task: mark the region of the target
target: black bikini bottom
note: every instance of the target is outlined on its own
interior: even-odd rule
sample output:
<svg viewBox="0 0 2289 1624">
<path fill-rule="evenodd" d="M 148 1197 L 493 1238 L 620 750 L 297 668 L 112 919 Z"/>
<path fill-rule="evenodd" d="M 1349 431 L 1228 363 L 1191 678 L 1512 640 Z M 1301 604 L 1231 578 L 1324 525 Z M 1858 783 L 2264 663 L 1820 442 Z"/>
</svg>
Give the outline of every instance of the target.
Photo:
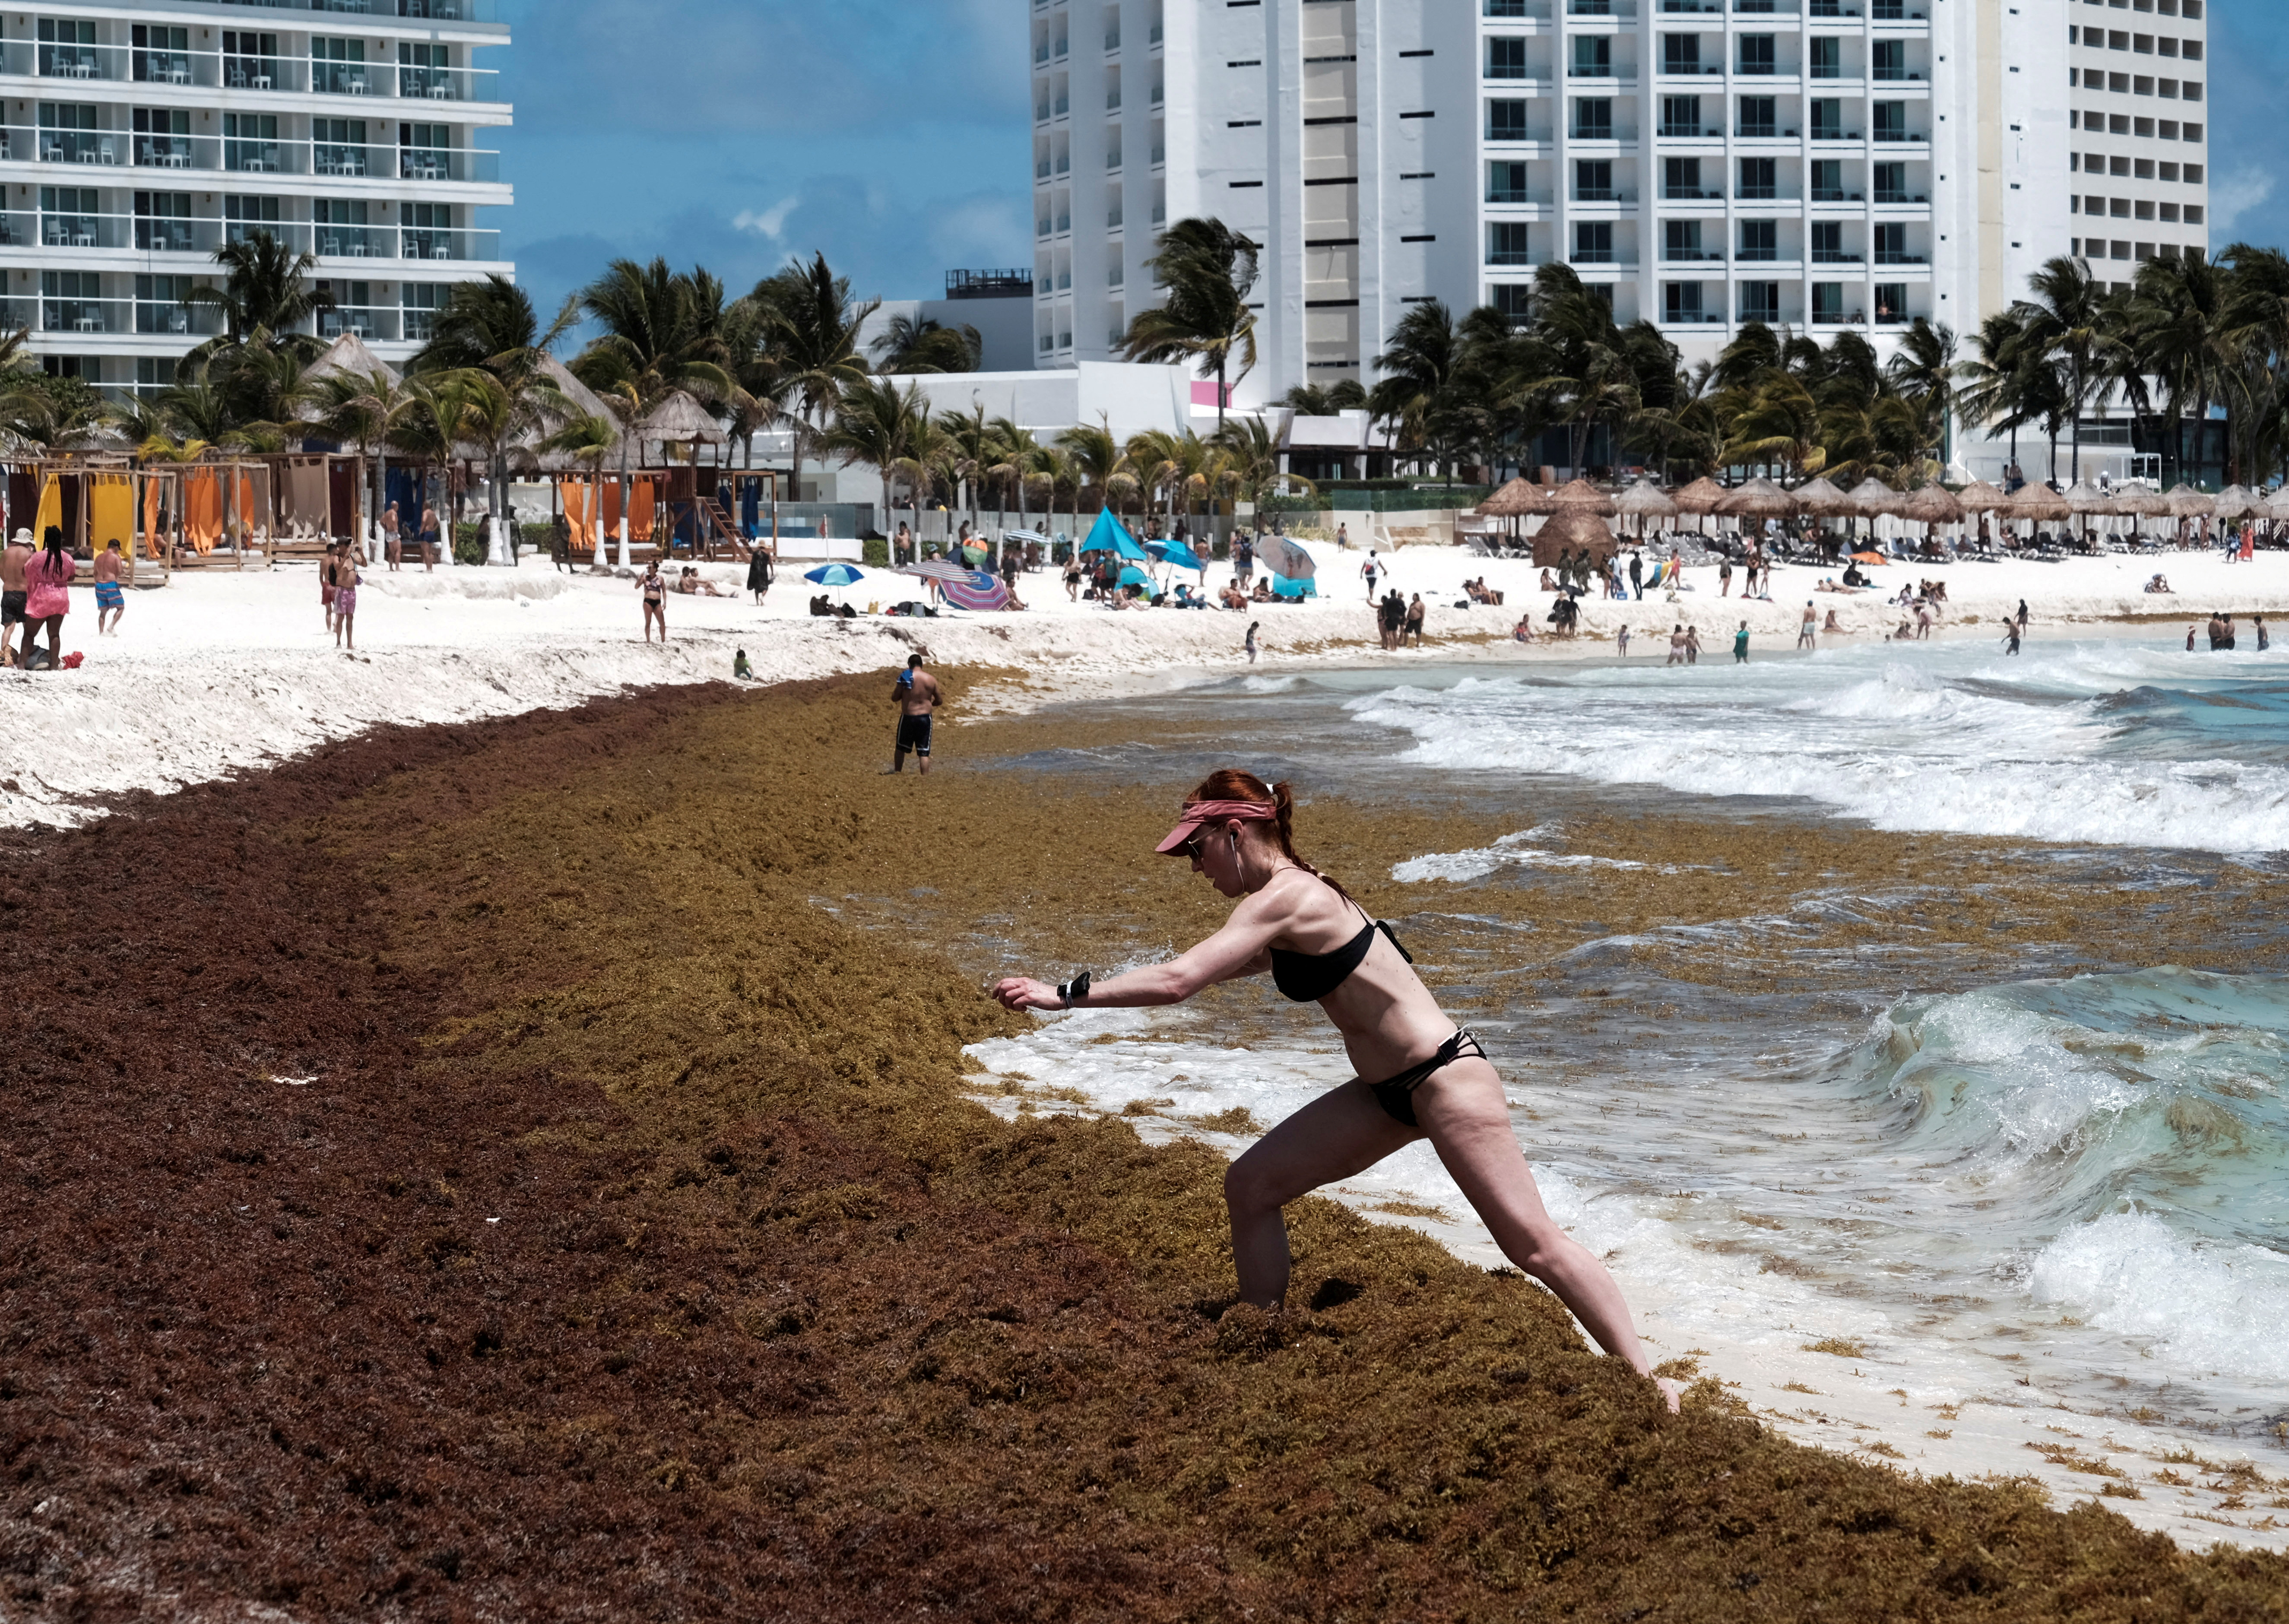
<svg viewBox="0 0 2289 1624">
<path fill-rule="evenodd" d="M 1460 1028 L 1429 1058 L 1388 1079 L 1369 1085 L 1380 1106 L 1395 1120 L 1410 1126 L 1419 1126 L 1412 1102 L 1413 1091 L 1435 1073 L 1464 1057 L 1487 1057 L 1474 1033 L 1466 1028 Z"/>
</svg>

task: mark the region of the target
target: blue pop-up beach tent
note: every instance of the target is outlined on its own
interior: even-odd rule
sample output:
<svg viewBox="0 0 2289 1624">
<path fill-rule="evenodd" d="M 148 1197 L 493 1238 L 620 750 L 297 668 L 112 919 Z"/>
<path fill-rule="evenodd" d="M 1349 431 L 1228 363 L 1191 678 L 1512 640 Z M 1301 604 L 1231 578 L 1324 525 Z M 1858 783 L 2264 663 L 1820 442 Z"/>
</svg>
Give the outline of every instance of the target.
<svg viewBox="0 0 2289 1624">
<path fill-rule="evenodd" d="M 1140 563 L 1149 562 L 1149 556 L 1108 509 L 1102 509 L 1088 537 L 1081 545 L 1081 553 L 1113 550 L 1121 557 Z"/>
<path fill-rule="evenodd" d="M 1280 598 L 1317 598 L 1316 585 L 1314 579 L 1281 577 L 1272 573 L 1269 577 L 1272 590 L 1274 595 Z"/>
</svg>

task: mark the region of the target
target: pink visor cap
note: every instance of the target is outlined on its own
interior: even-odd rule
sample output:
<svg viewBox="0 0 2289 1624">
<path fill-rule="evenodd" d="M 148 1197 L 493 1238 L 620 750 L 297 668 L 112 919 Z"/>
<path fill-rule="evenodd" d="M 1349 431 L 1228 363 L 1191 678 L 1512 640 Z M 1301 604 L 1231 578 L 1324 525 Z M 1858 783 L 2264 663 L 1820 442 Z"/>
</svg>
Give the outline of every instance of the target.
<svg viewBox="0 0 2289 1624">
<path fill-rule="evenodd" d="M 1155 849 L 1160 855 L 1189 856 L 1185 846 L 1205 824 L 1224 821 L 1245 822 L 1277 820 L 1278 811 L 1274 805 L 1242 800 L 1203 800 L 1186 805 L 1183 809 L 1183 818 Z"/>
</svg>

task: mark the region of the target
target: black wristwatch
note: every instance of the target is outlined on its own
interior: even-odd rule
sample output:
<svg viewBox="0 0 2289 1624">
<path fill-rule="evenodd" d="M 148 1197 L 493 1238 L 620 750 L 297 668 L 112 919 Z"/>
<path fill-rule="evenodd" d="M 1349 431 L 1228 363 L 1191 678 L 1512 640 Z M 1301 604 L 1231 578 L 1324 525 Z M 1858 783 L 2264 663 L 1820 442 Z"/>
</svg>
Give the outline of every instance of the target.
<svg viewBox="0 0 2289 1624">
<path fill-rule="evenodd" d="M 1072 1009 L 1086 996 L 1092 983 L 1092 972 L 1084 971 L 1069 982 L 1058 984 L 1057 991 L 1065 1008 Z"/>
</svg>

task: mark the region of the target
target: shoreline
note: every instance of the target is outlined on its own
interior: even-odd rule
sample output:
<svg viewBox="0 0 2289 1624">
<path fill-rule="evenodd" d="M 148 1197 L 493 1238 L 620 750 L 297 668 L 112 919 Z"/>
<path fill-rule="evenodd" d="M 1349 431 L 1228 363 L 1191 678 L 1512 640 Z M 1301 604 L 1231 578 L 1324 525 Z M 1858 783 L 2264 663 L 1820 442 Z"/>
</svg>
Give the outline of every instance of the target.
<svg viewBox="0 0 2289 1624">
<path fill-rule="evenodd" d="M 1534 1288 L 1317 1199 L 1292 1210 L 1301 1306 L 1280 1321 L 1231 1306 L 1216 1161 L 1201 1146 L 1145 1147 L 1122 1121 L 1049 1115 L 1010 1127 L 962 1101 L 963 1046 L 1024 1032 L 981 996 L 954 942 L 1020 928 L 1033 952 L 1114 919 L 1140 951 L 1219 912 L 1169 872 L 1143 871 L 1108 896 L 1101 862 L 1068 839 L 1076 813 L 1113 848 L 1166 818 L 1158 790 L 1091 786 L 1054 801 L 1009 774 L 871 775 L 873 683 L 840 681 L 759 692 L 661 691 L 509 720 L 387 732 L 151 806 L 124 848 L 115 825 L 28 842 L 0 924 L 88 974 L 11 956 L 12 1053 L 41 1021 L 55 1065 L 26 1077 L 12 1145 L 11 1307 L 44 1330 L 12 1352 L 0 1414 L 34 1445 L 0 1518 L 20 1556 L 4 1582 L 25 1612 L 197 1612 L 255 1599 L 314 1619 L 403 1609 L 704 1615 L 736 1595 L 809 1619 L 920 1611 L 984 1620 L 1049 1604 L 1073 1617 L 1493 1616 L 1644 1605 L 1730 1617 L 1750 1575 L 1775 1615 L 1936 1613 L 2006 1588 L 2019 1611 L 2277 1608 L 2289 1565 L 2264 1553 L 2191 1553 L 2086 1505 L 2054 1514 L 2024 1486 L 1921 1477 L 1785 1441 L 1705 1380 L 1673 1421 Z M 1377 816 L 1333 801 L 1312 828 L 1361 867 L 1483 835 L 1464 810 Z M 988 869 L 956 841 L 913 841 L 917 816 L 996 832 L 1004 856 Z M 993 723 L 1020 745 L 1054 724 Z"/>
</svg>

